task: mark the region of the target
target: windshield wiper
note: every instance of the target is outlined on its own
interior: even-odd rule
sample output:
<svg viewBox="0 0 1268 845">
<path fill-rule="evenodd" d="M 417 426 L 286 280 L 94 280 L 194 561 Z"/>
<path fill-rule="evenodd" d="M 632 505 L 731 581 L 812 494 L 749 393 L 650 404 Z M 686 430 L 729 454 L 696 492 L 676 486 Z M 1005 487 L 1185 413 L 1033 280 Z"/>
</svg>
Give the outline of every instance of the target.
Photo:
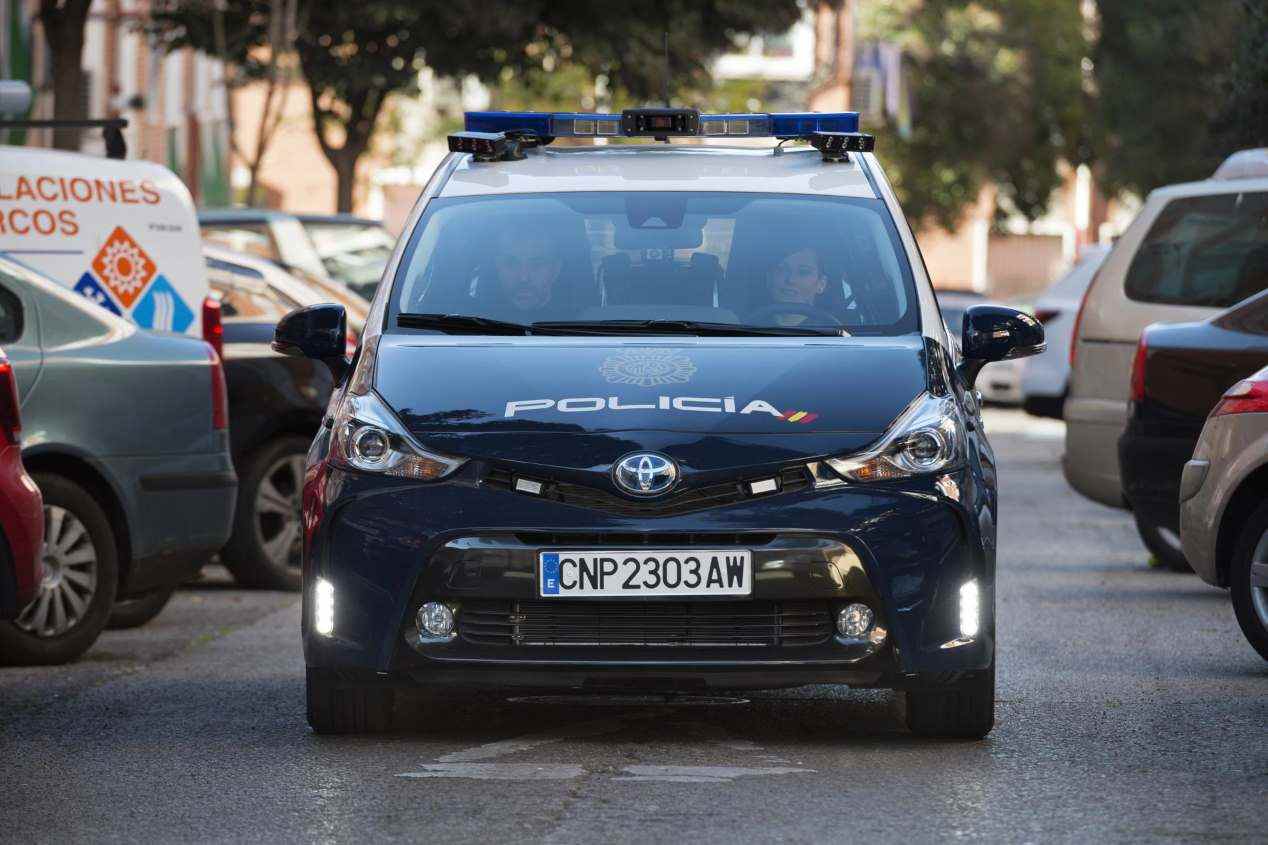
<svg viewBox="0 0 1268 845">
<path fill-rule="evenodd" d="M 532 333 L 532 327 L 524 324 L 464 314 L 416 313 L 400 313 L 397 318 L 398 326 L 405 328 L 434 329 L 444 332 L 453 332 L 462 333 L 476 330 L 486 334 L 509 335 L 527 335 Z"/>
<path fill-rule="evenodd" d="M 685 320 L 640 320 L 613 319 L 586 321 L 549 321 L 535 322 L 530 326 L 535 333 L 567 332 L 572 333 L 591 333 L 596 334 L 648 332 L 712 336 L 842 336 L 842 331 L 831 327 L 775 326 L 771 327 L 715 322 L 705 322 Z"/>
</svg>

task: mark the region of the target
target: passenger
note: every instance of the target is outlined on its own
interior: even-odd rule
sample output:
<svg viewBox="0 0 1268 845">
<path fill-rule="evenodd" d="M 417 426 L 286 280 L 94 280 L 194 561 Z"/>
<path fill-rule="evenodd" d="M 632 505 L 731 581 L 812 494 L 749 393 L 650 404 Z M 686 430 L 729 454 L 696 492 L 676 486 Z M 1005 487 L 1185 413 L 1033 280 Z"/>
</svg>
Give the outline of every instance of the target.
<svg viewBox="0 0 1268 845">
<path fill-rule="evenodd" d="M 816 298 L 826 290 L 827 277 L 823 270 L 818 251 L 811 247 L 803 247 L 787 254 L 767 272 L 767 283 L 769 292 L 774 302 L 810 305 L 815 305 Z"/>
<path fill-rule="evenodd" d="M 550 303 L 555 284 L 563 263 L 552 240 L 541 233 L 521 230 L 503 230 L 497 237 L 494 262 L 498 280 L 498 287 L 502 300 L 518 312 L 540 311 Z"/>
</svg>

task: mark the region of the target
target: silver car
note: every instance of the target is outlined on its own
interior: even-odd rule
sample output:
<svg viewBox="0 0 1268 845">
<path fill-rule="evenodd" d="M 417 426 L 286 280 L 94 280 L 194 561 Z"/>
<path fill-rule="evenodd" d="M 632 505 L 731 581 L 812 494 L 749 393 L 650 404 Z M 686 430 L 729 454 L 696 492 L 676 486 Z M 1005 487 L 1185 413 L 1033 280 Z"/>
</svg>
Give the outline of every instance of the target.
<svg viewBox="0 0 1268 845">
<path fill-rule="evenodd" d="M 1232 602 L 1239 624 L 1251 644 L 1268 661 L 1268 366 L 1229 389 L 1207 420 L 1191 460 L 1185 466 L 1181 484 L 1181 538 L 1185 555 L 1197 574 L 1213 585 L 1230 588 Z"/>
<path fill-rule="evenodd" d="M 145 331 L 20 264 L 0 256 L 0 342 L 16 372 L 23 423 L 23 462 L 43 493 L 45 509 L 45 577 L 36 600 L 13 622 L 0 623 L 0 661 L 26 663 L 57 663 L 75 658 L 90 646 L 108 621 L 121 628 L 145 623 L 163 608 L 175 587 L 192 576 L 229 536 L 237 483 L 229 452 L 226 396 L 221 362 L 208 344 L 198 339 Z"/>
</svg>

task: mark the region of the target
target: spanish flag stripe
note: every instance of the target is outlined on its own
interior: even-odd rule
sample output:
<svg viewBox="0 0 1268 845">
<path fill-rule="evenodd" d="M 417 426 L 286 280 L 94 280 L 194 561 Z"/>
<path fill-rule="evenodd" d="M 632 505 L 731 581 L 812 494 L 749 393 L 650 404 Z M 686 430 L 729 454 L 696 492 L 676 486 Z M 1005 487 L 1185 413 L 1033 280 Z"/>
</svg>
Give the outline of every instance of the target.
<svg viewBox="0 0 1268 845">
<path fill-rule="evenodd" d="M 807 412 L 802 411 L 798 411 L 789 416 L 785 418 L 791 422 L 799 422 L 804 416 L 805 418 Z"/>
</svg>

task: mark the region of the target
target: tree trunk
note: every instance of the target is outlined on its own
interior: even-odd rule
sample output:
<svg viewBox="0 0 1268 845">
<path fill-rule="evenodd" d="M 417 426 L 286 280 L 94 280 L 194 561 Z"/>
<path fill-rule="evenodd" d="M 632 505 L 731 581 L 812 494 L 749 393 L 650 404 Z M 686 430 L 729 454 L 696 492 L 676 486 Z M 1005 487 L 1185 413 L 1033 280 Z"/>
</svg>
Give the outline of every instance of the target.
<svg viewBox="0 0 1268 845">
<path fill-rule="evenodd" d="M 86 20 L 92 0 L 64 0 L 60 6 L 57 0 L 42 0 L 39 13 L 39 17 L 50 54 L 53 74 L 54 120 L 82 120 L 86 118 L 85 77 L 82 65 Z M 60 128 L 54 130 L 54 148 L 66 150 L 79 150 L 81 130 Z"/>
<path fill-rule="evenodd" d="M 332 161 L 337 177 L 336 202 L 338 213 L 351 213 L 353 209 L 353 194 L 355 185 L 356 165 L 361 153 L 364 148 L 350 150 L 346 142 L 344 147 L 337 151 Z"/>
</svg>

